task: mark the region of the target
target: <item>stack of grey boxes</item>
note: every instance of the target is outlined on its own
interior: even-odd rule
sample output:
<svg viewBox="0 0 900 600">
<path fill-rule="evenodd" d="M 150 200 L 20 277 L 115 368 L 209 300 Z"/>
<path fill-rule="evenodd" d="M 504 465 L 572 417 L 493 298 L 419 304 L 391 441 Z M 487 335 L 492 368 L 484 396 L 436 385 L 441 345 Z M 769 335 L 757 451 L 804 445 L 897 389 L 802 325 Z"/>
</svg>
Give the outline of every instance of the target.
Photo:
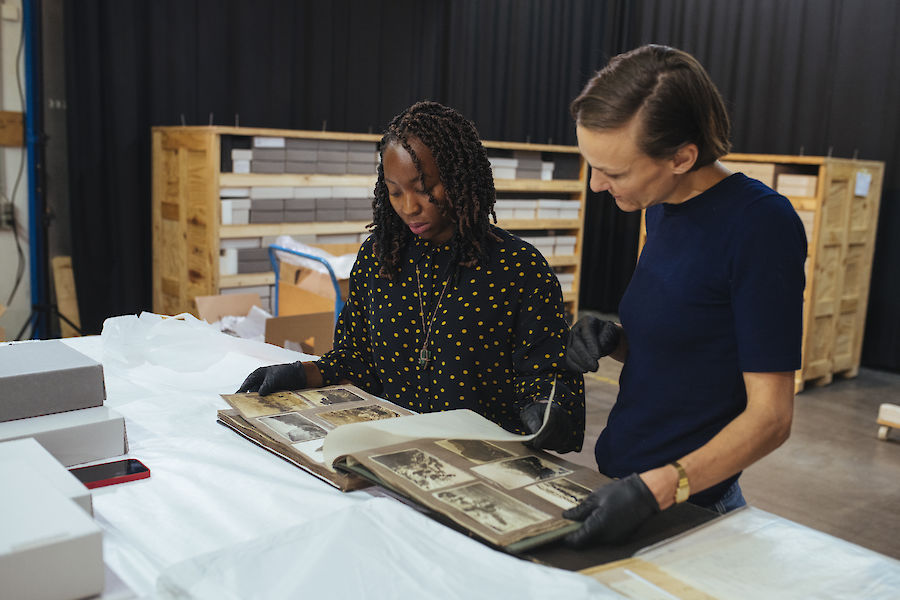
<svg viewBox="0 0 900 600">
<path fill-rule="evenodd" d="M 234 172 L 246 172 L 266 174 L 275 174 L 288 173 L 292 174 L 367 175 L 374 175 L 379 160 L 375 142 L 330 140 L 257 136 L 253 140 L 253 149 L 232 149 L 232 163 Z"/>
<path fill-rule="evenodd" d="M 513 154 L 518 163 L 516 167 L 515 176 L 516 179 L 542 179 L 542 164 L 541 153 L 536 151 L 515 151 Z"/>
</svg>

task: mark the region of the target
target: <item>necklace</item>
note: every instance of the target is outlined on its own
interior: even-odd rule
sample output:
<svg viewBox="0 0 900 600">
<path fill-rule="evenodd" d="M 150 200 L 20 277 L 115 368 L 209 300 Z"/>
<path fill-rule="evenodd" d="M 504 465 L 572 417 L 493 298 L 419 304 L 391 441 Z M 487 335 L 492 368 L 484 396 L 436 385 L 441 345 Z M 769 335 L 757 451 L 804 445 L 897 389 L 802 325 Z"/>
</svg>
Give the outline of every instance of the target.
<svg viewBox="0 0 900 600">
<path fill-rule="evenodd" d="M 416 270 L 417 286 L 420 304 L 420 313 L 422 321 L 422 325 L 425 337 L 422 348 L 419 353 L 418 363 L 420 367 L 425 367 L 432 359 L 432 355 L 427 347 L 431 329 L 445 292 L 449 282 L 453 276 L 453 272 L 445 281 L 437 303 L 431 315 L 426 329 L 426 323 L 423 299 L 423 294 L 420 282 L 420 276 L 417 264 L 415 270 Z"/>
</svg>

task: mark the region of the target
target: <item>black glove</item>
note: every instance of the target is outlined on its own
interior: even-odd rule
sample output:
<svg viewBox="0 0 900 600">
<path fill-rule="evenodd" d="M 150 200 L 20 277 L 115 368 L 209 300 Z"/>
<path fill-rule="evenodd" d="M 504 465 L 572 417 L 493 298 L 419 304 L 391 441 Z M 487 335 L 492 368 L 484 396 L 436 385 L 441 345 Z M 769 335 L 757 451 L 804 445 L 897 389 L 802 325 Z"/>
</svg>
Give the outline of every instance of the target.
<svg viewBox="0 0 900 600">
<path fill-rule="evenodd" d="M 660 512 L 659 505 L 652 493 L 640 477 L 634 473 L 624 478 L 612 482 L 595 490 L 579 505 L 562 513 L 563 518 L 584 522 L 580 528 L 566 536 L 565 543 L 576 548 L 582 548 L 594 543 L 617 543 L 623 541 L 652 516 Z"/>
<path fill-rule="evenodd" d="M 569 369 L 581 373 L 597 370 L 599 366 L 598 359 L 608 355 L 616 350 L 620 342 L 622 329 L 613 322 L 599 319 L 593 316 L 586 316 L 575 323 L 570 332 L 567 348 L 566 359 Z"/>
<path fill-rule="evenodd" d="M 256 392 L 263 396 L 275 392 L 302 389 L 307 385 L 305 372 L 302 363 L 299 361 L 294 363 L 280 364 L 257 368 L 242 383 L 237 393 Z"/>
<path fill-rule="evenodd" d="M 574 450 L 577 442 L 577 437 L 573 435 L 573 428 L 569 416 L 563 408 L 555 403 L 551 403 L 549 419 L 547 426 L 541 434 L 531 440 L 528 444 L 537 449 L 553 450 L 560 453 L 566 453 Z M 546 402 L 531 402 L 520 411 L 520 417 L 525 426 L 531 433 L 535 433 L 541 428 L 546 407 Z"/>
</svg>

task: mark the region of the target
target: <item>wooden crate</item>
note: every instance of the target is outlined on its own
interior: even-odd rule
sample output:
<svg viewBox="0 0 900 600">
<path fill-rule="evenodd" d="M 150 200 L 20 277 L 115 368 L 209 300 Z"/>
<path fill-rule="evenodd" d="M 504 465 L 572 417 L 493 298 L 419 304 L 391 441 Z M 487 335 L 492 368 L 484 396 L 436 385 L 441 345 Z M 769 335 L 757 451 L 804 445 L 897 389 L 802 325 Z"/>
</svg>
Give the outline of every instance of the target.
<svg viewBox="0 0 900 600">
<path fill-rule="evenodd" d="M 795 389 L 798 393 L 807 385 L 826 385 L 836 377 L 856 377 L 859 369 L 884 169 L 884 162 L 819 157 L 743 154 L 730 154 L 722 160 L 735 164 L 763 164 L 768 172 L 774 164 L 774 173 L 815 176 L 817 185 L 808 187 L 806 191 L 816 190 L 813 196 L 788 197 L 804 224 L 809 245 L 806 269 L 806 288 L 804 292 L 802 366 L 795 376 Z M 871 178 L 865 193 L 857 193 L 857 178 Z M 642 214 L 639 249 L 643 247 L 646 235 Z"/>
</svg>

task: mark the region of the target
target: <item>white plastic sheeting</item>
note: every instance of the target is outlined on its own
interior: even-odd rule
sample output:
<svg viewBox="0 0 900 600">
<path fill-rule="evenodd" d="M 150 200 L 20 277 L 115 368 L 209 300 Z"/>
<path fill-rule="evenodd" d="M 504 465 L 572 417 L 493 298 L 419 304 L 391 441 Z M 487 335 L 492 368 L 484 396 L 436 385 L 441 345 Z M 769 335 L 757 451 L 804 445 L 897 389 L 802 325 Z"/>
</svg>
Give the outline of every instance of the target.
<svg viewBox="0 0 900 600">
<path fill-rule="evenodd" d="M 491 550 L 392 501 L 373 498 L 363 491 L 343 494 L 215 423 L 215 410 L 229 407 L 218 395 L 235 391 L 248 373 L 260 365 L 308 359 L 307 355 L 225 335 L 192 318 L 177 320 L 147 314 L 107 320 L 102 336 L 65 340 L 74 348 L 104 363 L 108 405 L 125 416 L 131 454 L 152 469 L 150 479 L 94 490 L 94 511 L 104 533 L 104 561 L 141 597 L 214 598 L 346 597 L 361 598 L 617 598 L 616 593 L 583 576 L 522 561 Z M 900 587 L 900 562 L 750 507 L 639 555 L 673 576 L 717 598 L 897 598 Z"/>
<path fill-rule="evenodd" d="M 405 598 L 445 600 L 480 598 L 514 598 L 524 600 L 611 598 L 622 598 L 589 577 L 528 563 L 496 552 L 389 499 L 377 498 L 355 506 L 342 509 L 320 519 L 184 562 L 164 571 L 159 582 L 160 597 L 249 599 L 258 598 Z"/>
<path fill-rule="evenodd" d="M 342 493 L 215 423 L 216 409 L 230 408 L 218 395 L 235 391 L 249 372 L 262 365 L 308 359 L 307 355 L 222 334 L 197 319 L 162 319 L 154 314 L 108 319 L 100 337 L 66 339 L 71 346 L 103 363 L 109 405 L 125 416 L 131 456 L 140 459 L 152 470 L 150 479 L 93 490 L 95 515 L 104 532 L 104 561 L 142 598 L 164 593 L 182 598 L 223 598 L 233 588 L 232 597 L 252 597 L 247 590 L 258 589 L 258 598 L 293 597 L 283 590 L 323 590 L 323 597 L 354 597 L 445 598 L 462 589 L 467 598 L 503 597 L 486 590 L 515 590 L 519 598 L 532 597 L 527 589 L 564 590 L 569 598 L 618 597 L 584 576 L 525 562 L 491 550 L 391 500 L 374 500 L 365 492 Z M 325 593 L 325 566 L 334 562 L 332 574 L 342 567 L 335 594 Z M 224 587 L 201 573 L 234 565 Z M 427 595 L 427 577 L 436 578 L 442 571 L 444 580 Z M 261 560 L 244 570 L 236 567 L 247 560 L 247 549 Z M 483 588 L 498 573 L 507 581 Z M 157 592 L 157 581 L 163 572 L 165 585 Z M 302 568 L 301 556 L 315 568 Z"/>
</svg>

